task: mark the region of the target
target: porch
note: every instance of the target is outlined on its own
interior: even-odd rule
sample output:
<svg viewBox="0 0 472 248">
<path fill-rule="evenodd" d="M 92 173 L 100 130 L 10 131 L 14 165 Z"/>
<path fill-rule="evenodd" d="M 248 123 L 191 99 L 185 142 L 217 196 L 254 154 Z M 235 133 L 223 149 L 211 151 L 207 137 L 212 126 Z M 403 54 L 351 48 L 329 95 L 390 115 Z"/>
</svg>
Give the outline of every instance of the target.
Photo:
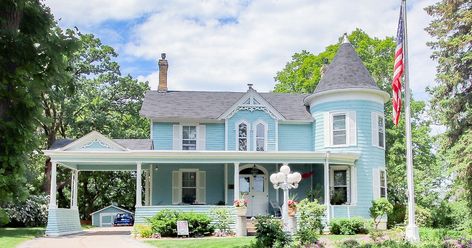
<svg viewBox="0 0 472 248">
<path fill-rule="evenodd" d="M 52 165 L 51 193 L 48 222 L 46 234 L 52 236 L 81 232 L 77 201 L 78 171 L 136 171 L 136 201 L 135 224 L 144 223 L 146 218 L 154 215 L 163 209 L 169 209 L 207 213 L 216 208 L 227 208 L 235 221 L 230 225 L 237 230 L 237 219 L 232 204 L 234 199 L 239 199 L 242 195 L 248 199 L 248 215 L 253 216 L 261 214 L 275 214 L 271 203 L 282 204 L 282 193 L 272 187 L 268 179 L 283 164 L 289 164 L 293 171 L 297 171 L 308 176 L 302 180 L 298 189 L 291 191 L 291 195 L 296 195 L 298 200 L 310 196 L 310 191 L 317 187 L 321 192 L 321 200 L 329 206 L 330 193 L 329 188 L 329 166 L 335 164 L 349 166 L 353 166 L 358 157 L 357 153 L 303 152 L 249 152 L 227 151 L 197 151 L 109 150 L 49 150 L 44 153 L 51 157 Z M 56 199 L 56 170 L 58 165 L 71 169 L 71 209 L 57 208 Z M 329 220 L 333 211 L 327 211 L 327 220 Z"/>
</svg>

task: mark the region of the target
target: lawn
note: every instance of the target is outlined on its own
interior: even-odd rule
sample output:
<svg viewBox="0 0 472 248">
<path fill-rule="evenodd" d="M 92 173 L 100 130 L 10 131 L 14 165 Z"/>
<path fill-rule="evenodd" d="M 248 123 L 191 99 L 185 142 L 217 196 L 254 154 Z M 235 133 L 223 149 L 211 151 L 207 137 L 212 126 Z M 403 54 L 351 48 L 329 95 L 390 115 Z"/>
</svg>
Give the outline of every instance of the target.
<svg viewBox="0 0 472 248">
<path fill-rule="evenodd" d="M 0 228 L 0 247 L 5 248 L 11 248 L 15 247 L 19 244 L 27 240 L 32 239 L 36 237 L 42 236 L 44 233 L 44 228 L 42 227 L 37 227 L 33 228 Z"/>
<path fill-rule="evenodd" d="M 204 238 L 192 239 L 194 238 L 188 239 L 162 239 L 158 240 L 146 241 L 146 243 L 159 248 L 177 248 L 181 247 L 196 248 L 212 248 L 229 247 L 234 248 L 241 247 L 245 245 L 249 245 L 252 240 L 254 240 L 254 237 L 237 237 L 233 238 Z"/>
</svg>

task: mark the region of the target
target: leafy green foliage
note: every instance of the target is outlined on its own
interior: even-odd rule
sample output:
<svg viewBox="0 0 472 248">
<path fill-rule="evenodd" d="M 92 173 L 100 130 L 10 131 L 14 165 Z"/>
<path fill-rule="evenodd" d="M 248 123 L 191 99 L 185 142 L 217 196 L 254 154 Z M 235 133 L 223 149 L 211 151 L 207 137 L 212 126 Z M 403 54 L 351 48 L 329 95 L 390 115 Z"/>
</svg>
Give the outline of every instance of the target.
<svg viewBox="0 0 472 248">
<path fill-rule="evenodd" d="M 415 215 L 416 223 L 418 226 L 425 227 L 431 227 L 433 222 L 431 210 L 424 208 L 420 206 L 416 206 L 415 209 Z M 408 223 L 408 215 L 406 215 L 405 218 L 405 223 Z"/>
<path fill-rule="evenodd" d="M 142 238 L 150 238 L 153 236 L 153 232 L 152 227 L 148 225 L 138 224 L 133 227 L 133 234 Z"/>
<path fill-rule="evenodd" d="M 6 211 L 2 208 L 0 208 L 0 227 L 6 225 L 9 221 L 8 215 Z"/>
<path fill-rule="evenodd" d="M 378 229 L 378 225 L 379 225 L 383 217 L 385 217 L 393 211 L 393 205 L 385 198 L 380 198 L 372 202 L 372 205 L 369 210 L 370 211 L 370 215 L 373 219 L 374 221 L 375 229 Z"/>
<path fill-rule="evenodd" d="M 33 0 L 6 0 L 0 2 L 0 46 L 0 98 L 0 132 L 2 136 L 2 142 L 0 142 L 0 204 L 10 203 L 15 199 L 24 200 L 27 192 L 25 174 L 27 157 L 40 143 L 36 134 L 41 116 L 41 95 L 53 91 L 52 85 L 59 81 L 67 83 L 71 76 L 68 63 L 63 58 L 71 55 L 77 47 L 76 38 L 70 30 L 65 32 L 57 27 L 49 10 L 41 1 Z"/>
<path fill-rule="evenodd" d="M 341 245 L 340 244 L 340 248 L 355 248 L 360 247 L 360 243 L 357 240 L 353 239 L 350 239 L 343 241 Z"/>
<path fill-rule="evenodd" d="M 48 209 L 49 198 L 44 195 L 32 195 L 25 201 L 6 205 L 5 209 L 8 215 L 9 219 L 9 226 L 18 227 L 35 227 L 42 226 L 46 225 L 47 221 Z"/>
<path fill-rule="evenodd" d="M 472 67 L 472 38 L 471 34 L 472 24 L 472 17 L 471 13 L 472 5 L 470 1 L 461 0 L 453 1 L 441 0 L 425 9 L 433 19 L 426 29 L 434 40 L 427 44 L 434 50 L 432 58 L 438 61 L 436 78 L 437 84 L 427 89 L 432 96 L 431 102 L 432 114 L 437 123 L 446 127 L 445 133 L 440 136 L 440 151 L 452 169 L 455 176 L 456 196 L 466 199 L 469 204 L 468 218 L 471 219 L 472 209 L 472 95 L 471 71 Z"/>
<path fill-rule="evenodd" d="M 180 212 L 173 210 L 166 209 L 159 212 L 154 216 L 148 219 L 148 221 L 152 227 L 152 231 L 159 234 L 163 237 L 173 237 L 177 236 L 177 221 L 188 221 L 189 231 L 191 236 L 197 236 L 209 235 L 213 233 L 214 229 L 211 224 L 211 219 L 208 215 L 200 213 L 186 212 Z"/>
<path fill-rule="evenodd" d="M 225 236 L 232 233 L 231 228 L 230 230 L 230 225 L 232 218 L 231 218 L 229 210 L 225 208 L 215 208 L 211 210 L 211 212 L 212 216 L 216 223 L 214 224 L 214 228 L 219 231 L 219 236 Z"/>
<path fill-rule="evenodd" d="M 436 228 L 444 228 L 461 231 L 468 230 L 471 225 L 471 221 L 470 218 L 466 218 L 465 212 L 466 214 L 468 210 L 467 202 L 463 200 L 454 202 L 450 202 L 446 200 L 447 201 L 442 201 L 440 205 L 432 209 L 432 226 Z"/>
<path fill-rule="evenodd" d="M 299 210 L 299 227 L 296 234 L 297 238 L 302 245 L 306 245 L 315 244 L 318 240 L 323 227 L 322 222 L 323 218 L 325 214 L 325 206 L 321 205 L 316 201 L 311 202 L 307 199 L 305 199 L 300 202 L 298 206 Z"/>
<path fill-rule="evenodd" d="M 255 247 L 266 247 L 270 248 L 275 247 L 281 247 L 279 248 L 285 247 L 289 245 L 291 241 L 290 237 L 283 231 L 281 220 L 276 218 L 272 216 L 265 216 L 261 215 L 261 216 L 256 217 L 257 222 L 256 223 L 256 242 Z"/>
<path fill-rule="evenodd" d="M 345 235 L 364 234 L 368 233 L 368 231 L 369 225 L 367 221 L 359 217 L 356 217 L 352 218 L 336 218 L 331 220 L 330 223 L 330 231 L 332 234 L 341 235 Z"/>
</svg>

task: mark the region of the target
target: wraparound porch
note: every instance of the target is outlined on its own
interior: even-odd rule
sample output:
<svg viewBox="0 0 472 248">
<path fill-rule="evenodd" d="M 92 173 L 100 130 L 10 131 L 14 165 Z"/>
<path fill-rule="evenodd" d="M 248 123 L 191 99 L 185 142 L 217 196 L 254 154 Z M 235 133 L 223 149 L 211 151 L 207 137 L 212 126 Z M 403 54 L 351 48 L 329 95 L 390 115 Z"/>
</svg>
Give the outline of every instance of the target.
<svg viewBox="0 0 472 248">
<path fill-rule="evenodd" d="M 239 198 L 242 192 L 251 193 L 249 188 L 263 188 L 262 192 L 267 194 L 267 199 L 258 210 L 253 211 L 253 215 L 270 213 L 274 211 L 270 206 L 270 201 L 281 203 L 281 192 L 276 192 L 268 180 L 269 175 L 278 170 L 279 166 L 285 163 L 290 165 L 294 171 L 305 172 L 312 172 L 318 170 L 316 174 L 318 178 L 311 177 L 300 184 L 300 189 L 293 191 L 300 199 L 306 197 L 306 190 L 312 188 L 317 183 L 322 185 L 322 197 L 325 204 L 330 205 L 329 176 L 329 170 L 330 164 L 353 166 L 358 157 L 356 153 L 300 152 L 248 152 L 226 151 L 82 151 L 54 151 L 44 151 L 52 160 L 51 200 L 49 210 L 47 234 L 53 236 L 77 232 L 81 232 L 77 204 L 77 180 L 79 171 L 111 171 L 115 170 L 136 171 L 136 223 L 143 223 L 145 217 L 149 217 L 163 209 L 176 209 L 186 211 L 207 212 L 216 207 L 226 207 L 235 217 L 232 205 L 232 201 Z M 204 197 L 197 197 L 199 191 L 203 184 L 195 185 L 195 200 L 194 205 L 190 205 L 188 201 L 183 199 L 183 189 L 176 189 L 173 181 L 177 172 L 192 172 L 205 171 L 204 182 Z M 71 209 L 57 209 L 55 182 L 57 164 L 72 169 L 72 186 Z M 327 211 L 328 221 L 334 211 Z"/>
</svg>

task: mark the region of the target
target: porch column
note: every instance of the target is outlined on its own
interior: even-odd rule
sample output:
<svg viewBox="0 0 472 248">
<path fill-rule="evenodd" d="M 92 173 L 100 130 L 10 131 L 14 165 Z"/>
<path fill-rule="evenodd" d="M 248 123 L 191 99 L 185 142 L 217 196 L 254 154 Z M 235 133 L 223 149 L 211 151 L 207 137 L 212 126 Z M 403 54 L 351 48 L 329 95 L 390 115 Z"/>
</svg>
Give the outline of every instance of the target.
<svg viewBox="0 0 472 248">
<path fill-rule="evenodd" d="M 80 171 L 76 170 L 72 172 L 74 175 L 74 184 L 73 193 L 74 191 L 73 198 L 73 202 L 72 206 L 75 208 L 78 208 L 78 190 L 79 176 L 79 172 Z"/>
<path fill-rule="evenodd" d="M 324 166 L 324 190 L 324 198 L 325 202 L 326 210 L 327 223 L 329 223 L 331 218 L 330 203 L 330 194 L 329 171 L 329 154 L 330 156 L 329 150 L 327 153 L 326 151 L 326 156 Z"/>
<path fill-rule="evenodd" d="M 74 198 L 75 191 L 74 190 L 75 186 L 74 188 L 75 178 L 74 180 L 75 175 L 74 170 L 71 170 L 71 175 L 70 192 L 71 192 L 70 199 L 70 208 L 73 208 Z"/>
<path fill-rule="evenodd" d="M 141 162 L 137 162 L 136 177 L 136 207 L 141 207 L 142 205 L 142 181 L 141 174 L 142 176 Z"/>
<path fill-rule="evenodd" d="M 224 166 L 224 196 L 225 197 L 224 201 L 225 205 L 227 205 L 228 199 L 228 169 L 228 164 L 225 163 Z"/>
<path fill-rule="evenodd" d="M 57 173 L 57 162 L 55 161 L 51 161 L 51 178 L 50 197 L 50 201 L 49 208 L 52 209 L 57 208 L 56 195 L 56 191 L 57 191 L 56 187 L 57 187 L 56 181 Z"/>
<path fill-rule="evenodd" d="M 240 195 L 239 182 L 239 163 L 234 163 L 234 200 L 239 200 Z"/>
<path fill-rule="evenodd" d="M 145 200 L 145 205 L 147 206 L 151 205 L 149 204 L 150 200 L 150 170 L 145 170 Z"/>
</svg>

